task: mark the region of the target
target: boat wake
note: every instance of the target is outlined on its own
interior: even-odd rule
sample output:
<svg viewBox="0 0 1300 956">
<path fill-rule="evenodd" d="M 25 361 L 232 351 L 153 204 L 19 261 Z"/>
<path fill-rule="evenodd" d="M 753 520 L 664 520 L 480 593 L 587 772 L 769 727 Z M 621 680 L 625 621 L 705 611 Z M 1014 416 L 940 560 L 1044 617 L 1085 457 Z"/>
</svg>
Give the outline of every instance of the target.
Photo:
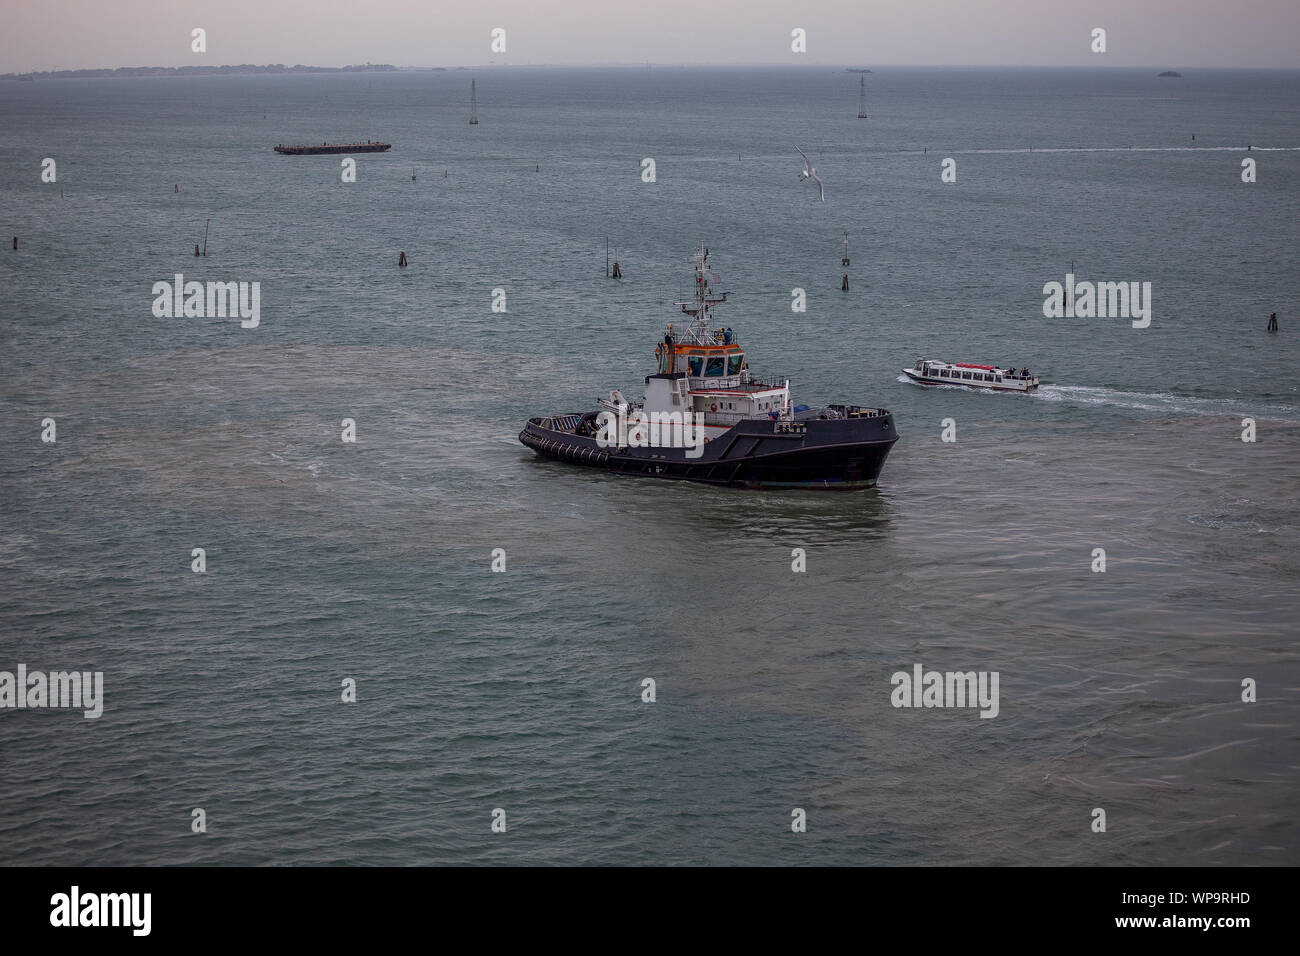
<svg viewBox="0 0 1300 956">
<path fill-rule="evenodd" d="M 1288 420 L 1300 420 L 1300 410 L 1297 406 L 1280 403 L 1261 403 L 1246 397 L 1238 399 L 1200 398 L 1164 392 L 1155 393 L 1131 391 L 1098 386 L 1044 384 L 1031 395 L 1040 400 L 1086 406 L 1104 406 L 1130 409 L 1168 415 L 1227 416 L 1249 415 L 1259 417 Z"/>
<path fill-rule="evenodd" d="M 1135 146 L 1091 147 L 1000 148 L 953 150 L 952 154 L 1002 154 L 1025 153 L 1086 153 L 1119 152 L 1232 152 L 1298 151 L 1300 147 L 1290 146 L 1253 146 Z"/>
<path fill-rule="evenodd" d="M 1289 421 L 1300 421 L 1300 407 L 1278 402 L 1261 402 L 1247 398 L 1200 398 L 1163 392 L 1158 393 L 1131 391 L 1101 386 L 1043 384 L 1036 390 L 1023 394 L 1032 399 L 1088 407 L 1106 407 L 1128 409 L 1170 416 L 1188 415 L 1209 417 L 1224 416 L 1244 416 Z M 1007 393 L 984 389 L 973 389 L 965 386 L 928 383 L 926 388 L 963 391 L 968 393 L 1005 398 Z M 914 384 L 907 376 L 900 374 L 895 380 L 901 383 Z"/>
</svg>

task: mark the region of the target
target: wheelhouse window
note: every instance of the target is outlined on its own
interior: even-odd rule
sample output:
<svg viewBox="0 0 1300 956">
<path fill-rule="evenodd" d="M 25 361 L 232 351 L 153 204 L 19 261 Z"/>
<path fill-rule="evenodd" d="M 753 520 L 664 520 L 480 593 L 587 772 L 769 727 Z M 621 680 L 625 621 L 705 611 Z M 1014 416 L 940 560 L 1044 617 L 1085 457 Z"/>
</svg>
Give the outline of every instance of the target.
<svg viewBox="0 0 1300 956">
<path fill-rule="evenodd" d="M 740 373 L 743 361 L 743 353 L 737 353 L 728 356 L 728 369 L 727 374 L 734 376 Z"/>
<path fill-rule="evenodd" d="M 718 377 L 724 375 L 725 360 L 722 356 L 718 356 L 709 358 L 705 372 L 705 377 Z"/>
<path fill-rule="evenodd" d="M 692 377 L 700 377 L 702 373 L 704 364 L 704 357 L 701 355 L 691 355 L 688 359 L 689 372 Z"/>
</svg>

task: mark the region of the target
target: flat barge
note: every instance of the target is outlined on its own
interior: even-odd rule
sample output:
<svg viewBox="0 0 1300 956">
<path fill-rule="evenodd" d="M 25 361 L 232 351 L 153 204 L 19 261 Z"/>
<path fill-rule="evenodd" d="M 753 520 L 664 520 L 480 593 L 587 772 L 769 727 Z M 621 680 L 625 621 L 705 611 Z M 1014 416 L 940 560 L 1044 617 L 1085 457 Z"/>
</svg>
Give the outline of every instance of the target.
<svg viewBox="0 0 1300 956">
<path fill-rule="evenodd" d="M 391 148 L 391 143 L 385 143 L 366 141 L 365 143 L 343 144 L 330 144 L 324 143 L 318 146 L 296 145 L 292 146 L 278 145 L 273 149 L 278 153 L 289 155 L 325 155 L 376 152 L 384 152 Z"/>
</svg>

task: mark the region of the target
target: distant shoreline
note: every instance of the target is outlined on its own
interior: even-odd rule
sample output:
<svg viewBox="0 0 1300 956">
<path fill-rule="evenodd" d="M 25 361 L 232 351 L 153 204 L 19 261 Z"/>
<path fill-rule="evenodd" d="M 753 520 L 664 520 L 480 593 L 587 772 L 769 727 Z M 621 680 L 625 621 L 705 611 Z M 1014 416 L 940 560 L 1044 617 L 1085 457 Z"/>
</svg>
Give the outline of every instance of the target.
<svg viewBox="0 0 1300 956">
<path fill-rule="evenodd" d="M 877 64 L 875 70 L 835 64 L 798 64 L 782 63 L 722 64 L 705 67 L 682 63 L 599 63 L 595 64 L 503 63 L 485 63 L 468 66 L 401 66 L 368 63 L 338 67 L 275 64 L 261 65 L 250 64 L 211 66 L 98 68 L 0 74 L 0 81 L 25 81 L 52 79 L 177 76 L 287 75 L 392 72 L 406 73 L 541 70 L 649 70 L 676 71 L 686 69 L 700 69 L 716 71 L 786 69 L 796 71 L 825 71 L 870 74 L 881 70 L 906 71 L 1003 71 L 1094 72 L 1108 74 L 1143 73 L 1159 65 L 1122 65 L 1095 67 L 1076 64 L 1017 65 L 961 64 Z M 1184 67 L 1203 73 L 1300 73 L 1296 66 L 1252 66 Z"/>
<path fill-rule="evenodd" d="M 341 67 L 327 67 L 302 65 L 286 66 L 282 64 L 255 65 L 249 64 L 218 66 L 146 67 L 132 67 L 44 71 L 0 74 L 0 80 L 17 80 L 159 76 L 250 75 L 325 73 L 394 72 L 400 68 L 389 64 L 368 64 L 362 65 L 352 65 Z"/>
</svg>

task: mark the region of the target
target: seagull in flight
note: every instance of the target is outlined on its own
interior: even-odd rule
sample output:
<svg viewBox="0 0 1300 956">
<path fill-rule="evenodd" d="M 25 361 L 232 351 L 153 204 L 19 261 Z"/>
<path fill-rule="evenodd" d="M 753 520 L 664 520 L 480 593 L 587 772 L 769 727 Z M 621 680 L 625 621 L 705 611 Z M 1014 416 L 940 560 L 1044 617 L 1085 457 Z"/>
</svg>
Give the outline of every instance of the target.
<svg viewBox="0 0 1300 956">
<path fill-rule="evenodd" d="M 796 146 L 796 149 L 805 160 L 805 169 L 798 174 L 799 181 L 811 179 L 817 182 L 819 189 L 819 195 L 822 202 L 824 202 L 824 187 L 822 182 L 818 177 L 815 170 L 807 156 L 803 151 Z"/>
</svg>

